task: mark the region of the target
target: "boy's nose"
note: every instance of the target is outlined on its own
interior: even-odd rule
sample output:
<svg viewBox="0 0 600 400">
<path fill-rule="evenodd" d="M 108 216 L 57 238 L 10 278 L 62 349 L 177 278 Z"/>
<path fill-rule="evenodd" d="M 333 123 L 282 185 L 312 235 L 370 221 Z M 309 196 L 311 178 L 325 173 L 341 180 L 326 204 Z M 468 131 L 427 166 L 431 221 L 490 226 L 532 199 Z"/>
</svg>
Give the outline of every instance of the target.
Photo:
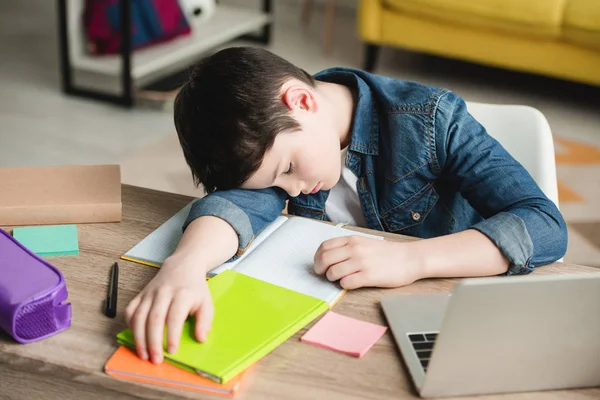
<svg viewBox="0 0 600 400">
<path fill-rule="evenodd" d="M 302 188 L 302 182 L 293 182 L 295 183 L 291 183 L 286 190 L 291 197 L 296 197 L 300 195 Z"/>
</svg>

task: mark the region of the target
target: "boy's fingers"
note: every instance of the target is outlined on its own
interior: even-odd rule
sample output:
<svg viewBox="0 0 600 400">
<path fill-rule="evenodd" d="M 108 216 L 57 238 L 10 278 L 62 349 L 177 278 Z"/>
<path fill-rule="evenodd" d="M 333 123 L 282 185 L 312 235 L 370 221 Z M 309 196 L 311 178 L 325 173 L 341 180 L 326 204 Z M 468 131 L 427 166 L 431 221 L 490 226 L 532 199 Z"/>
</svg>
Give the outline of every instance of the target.
<svg viewBox="0 0 600 400">
<path fill-rule="evenodd" d="M 205 342 L 207 338 L 208 333 L 211 328 L 213 318 L 214 310 L 211 296 L 205 296 L 196 314 L 196 328 L 195 332 L 197 340 L 201 342 Z"/>
<path fill-rule="evenodd" d="M 329 250 L 335 248 L 341 247 L 346 245 L 348 241 L 348 237 L 344 236 L 340 237 L 338 237 L 326 240 L 320 244 L 318 251 L 321 250 L 326 251 L 324 250 Z"/>
<path fill-rule="evenodd" d="M 326 276 L 328 280 L 333 282 L 355 273 L 359 271 L 359 264 L 351 260 L 348 260 L 335 264 L 328 268 L 327 273 L 326 271 Z"/>
<path fill-rule="evenodd" d="M 320 250 L 315 254 L 314 263 L 314 270 L 316 274 L 321 275 L 326 273 L 331 266 L 340 263 L 349 259 L 350 257 L 350 252 L 348 246 L 338 246 L 327 250 L 321 251 Z"/>
<path fill-rule="evenodd" d="M 148 356 L 146 344 L 146 321 L 148 314 L 150 308 L 152 304 L 152 299 L 143 299 L 132 317 L 131 324 L 131 328 L 133 332 L 136 349 L 139 357 L 144 360 L 148 360 Z"/>
<path fill-rule="evenodd" d="M 152 362 L 157 364 L 162 362 L 163 352 L 163 344 L 165 320 L 172 300 L 170 293 L 160 292 L 154 298 L 153 304 L 149 311 L 146 326 L 147 340 L 147 344 Z"/>
<path fill-rule="evenodd" d="M 128 304 L 125 310 L 125 316 L 127 323 L 130 328 L 132 327 L 132 319 L 135 314 L 138 307 L 141 301 L 141 297 L 142 296 L 138 295 Z"/>
<path fill-rule="evenodd" d="M 169 309 L 167 317 L 167 351 L 172 354 L 176 352 L 178 348 L 184 323 L 190 312 L 190 300 L 183 296 L 176 296 Z"/>
<path fill-rule="evenodd" d="M 344 277 L 340 280 L 340 285 L 342 288 L 350 290 L 362 287 L 366 284 L 366 277 L 364 272 L 360 271 L 353 274 L 348 275 Z"/>
</svg>

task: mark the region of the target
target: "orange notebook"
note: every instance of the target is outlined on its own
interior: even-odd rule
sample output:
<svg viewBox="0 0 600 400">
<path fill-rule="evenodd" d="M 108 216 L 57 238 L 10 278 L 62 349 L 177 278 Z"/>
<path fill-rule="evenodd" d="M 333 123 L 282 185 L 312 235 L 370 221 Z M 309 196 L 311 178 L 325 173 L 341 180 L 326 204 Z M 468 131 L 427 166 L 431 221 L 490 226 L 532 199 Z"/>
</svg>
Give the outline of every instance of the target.
<svg viewBox="0 0 600 400">
<path fill-rule="evenodd" d="M 222 385 L 187 370 L 178 367 L 166 362 L 156 365 L 141 359 L 131 350 L 124 346 L 120 346 L 118 350 L 112 355 L 105 365 L 105 372 L 112 377 L 181 389 L 218 395 L 228 397 L 234 397 L 237 393 L 241 385 L 241 381 L 245 372 L 232 379 L 226 384 Z"/>
</svg>

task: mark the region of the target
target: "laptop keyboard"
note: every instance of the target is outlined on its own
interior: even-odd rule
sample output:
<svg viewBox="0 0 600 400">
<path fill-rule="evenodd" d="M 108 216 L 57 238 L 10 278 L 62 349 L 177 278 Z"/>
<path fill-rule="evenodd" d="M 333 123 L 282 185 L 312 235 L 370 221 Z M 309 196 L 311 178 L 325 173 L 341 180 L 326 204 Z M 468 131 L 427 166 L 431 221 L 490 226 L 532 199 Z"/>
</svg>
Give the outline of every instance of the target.
<svg viewBox="0 0 600 400">
<path fill-rule="evenodd" d="M 438 332 L 429 332 L 425 333 L 412 333 L 407 335 L 412 345 L 425 372 L 427 371 L 428 366 L 431 355 Z"/>
</svg>

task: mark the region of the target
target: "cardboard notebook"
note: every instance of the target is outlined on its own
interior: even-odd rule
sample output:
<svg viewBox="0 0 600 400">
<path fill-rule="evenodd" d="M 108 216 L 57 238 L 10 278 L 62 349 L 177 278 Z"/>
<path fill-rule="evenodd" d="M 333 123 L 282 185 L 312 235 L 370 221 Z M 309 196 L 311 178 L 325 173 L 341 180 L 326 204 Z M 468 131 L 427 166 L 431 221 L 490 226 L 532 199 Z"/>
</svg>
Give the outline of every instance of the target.
<svg viewBox="0 0 600 400">
<path fill-rule="evenodd" d="M 323 300 L 277 286 L 234 271 L 225 271 L 208 282 L 214 305 L 214 317 L 211 330 L 206 341 L 202 344 L 195 339 L 194 328 L 195 320 L 190 318 L 185 323 L 178 352 L 174 354 L 165 353 L 165 361 L 194 370 L 199 374 L 219 383 L 225 384 L 270 352 L 328 309 L 328 304 Z M 131 348 L 135 346 L 132 330 L 128 329 L 116 335 L 118 342 Z M 162 348 L 166 348 L 166 332 Z"/>
<path fill-rule="evenodd" d="M 207 393 L 227 397 L 234 397 L 238 392 L 242 384 L 243 374 L 233 379 L 224 385 L 219 384 L 192 371 L 181 368 L 168 363 L 163 363 L 156 365 L 150 362 L 140 359 L 134 351 L 124 346 L 120 346 L 107 362 L 105 365 L 105 373 L 113 377 L 128 380 L 158 385 L 191 391 Z"/>
<path fill-rule="evenodd" d="M 103 222 L 117 222 L 121 220 L 122 205 L 121 200 L 121 178 L 119 165 L 95 165 L 87 166 L 36 167 L 0 168 L 0 225 L 34 225 L 67 224 Z"/>
<path fill-rule="evenodd" d="M 233 270 L 282 287 L 324 300 L 331 306 L 339 299 L 344 292 L 338 284 L 330 282 L 322 276 L 318 276 L 313 272 L 314 256 L 322 241 L 341 236 L 359 235 L 382 240 L 382 237 L 349 230 L 317 221 L 299 217 L 280 216 L 257 236 L 242 256 L 234 261 L 226 263 L 208 272 L 208 277 L 213 277 L 227 270 Z M 148 265 L 159 266 L 175 249 L 181 237 L 183 224 L 189 212 L 191 203 L 125 254 L 120 258 Z"/>
</svg>

